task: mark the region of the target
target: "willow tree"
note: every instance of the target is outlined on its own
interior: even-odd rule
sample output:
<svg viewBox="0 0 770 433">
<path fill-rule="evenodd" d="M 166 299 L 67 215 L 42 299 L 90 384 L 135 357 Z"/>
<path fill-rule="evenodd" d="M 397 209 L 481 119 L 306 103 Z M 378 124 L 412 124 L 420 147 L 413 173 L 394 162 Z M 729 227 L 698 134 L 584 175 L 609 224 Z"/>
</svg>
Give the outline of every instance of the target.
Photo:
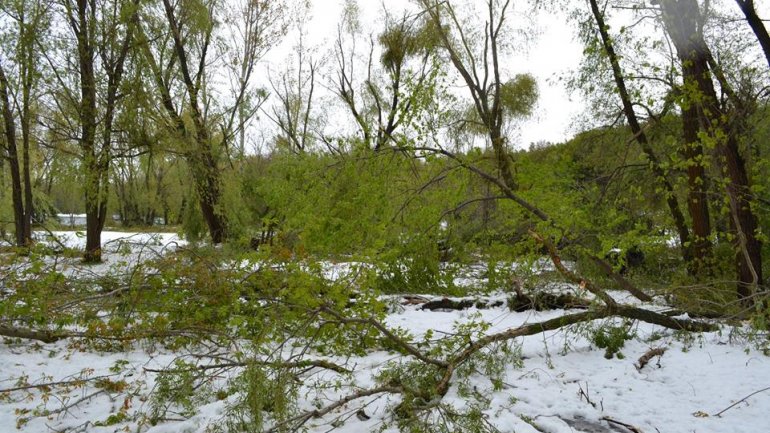
<svg viewBox="0 0 770 433">
<path fill-rule="evenodd" d="M 504 127 L 511 119 L 529 114 L 538 96 L 536 81 L 529 75 L 525 74 L 507 78 L 504 74 L 501 56 L 505 44 L 507 17 L 511 7 L 511 0 L 501 1 L 487 0 L 482 9 L 483 27 L 478 19 L 466 20 L 459 16 L 452 1 L 432 0 L 419 0 L 436 33 L 439 46 L 445 51 L 451 64 L 460 76 L 471 97 L 473 105 L 469 122 L 477 124 L 487 137 L 495 155 L 497 167 L 506 186 L 514 191 L 517 187 L 508 140 L 504 132 Z M 481 34 L 478 38 L 472 37 Z"/>
<path fill-rule="evenodd" d="M 263 93 L 253 84 L 257 63 L 283 32 L 281 23 L 285 8 L 284 2 L 266 2 L 251 0 L 236 2 L 238 13 L 234 14 L 218 1 L 183 0 L 176 2 L 163 0 L 160 5 L 148 5 L 144 13 L 142 47 L 145 59 L 151 71 L 166 126 L 180 144 L 178 151 L 182 154 L 190 169 L 202 215 L 206 223 L 212 242 L 218 245 L 228 237 L 228 217 L 223 200 L 222 166 L 236 139 L 241 136 L 239 149 L 243 147 L 243 132 L 262 100 Z M 216 80 L 222 78 L 215 69 L 223 65 L 231 74 L 232 88 L 226 89 L 217 88 Z"/>
<path fill-rule="evenodd" d="M 58 140 L 75 143 L 82 170 L 86 213 L 86 246 L 83 259 L 88 262 L 101 262 L 101 234 L 106 221 L 109 192 L 109 170 L 114 157 L 115 137 L 115 119 L 128 92 L 124 88 L 124 75 L 133 45 L 137 21 L 139 0 L 126 1 L 116 0 L 60 0 L 57 9 L 61 26 L 56 28 L 61 34 L 49 52 L 44 53 L 55 80 L 50 89 L 60 122 L 55 131 Z"/>
<path fill-rule="evenodd" d="M 383 149 L 417 112 L 424 109 L 424 99 L 432 93 L 432 82 L 440 68 L 434 54 L 435 47 L 431 39 L 432 31 L 430 22 L 406 15 L 397 18 L 384 9 L 384 28 L 379 34 L 365 33 L 359 20 L 357 2 L 348 0 L 337 33 L 337 38 L 334 44 L 334 57 L 336 62 L 333 89 L 352 117 L 365 146 L 376 151 Z M 363 47 L 359 46 L 362 39 L 368 43 Z"/>
</svg>

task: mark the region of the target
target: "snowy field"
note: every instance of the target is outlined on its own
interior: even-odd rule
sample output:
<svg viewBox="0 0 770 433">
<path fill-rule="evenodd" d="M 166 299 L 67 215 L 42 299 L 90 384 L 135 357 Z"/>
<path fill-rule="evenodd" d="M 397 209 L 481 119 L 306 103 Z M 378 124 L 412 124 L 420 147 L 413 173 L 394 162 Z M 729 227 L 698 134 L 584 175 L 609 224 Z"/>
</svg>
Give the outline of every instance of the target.
<svg viewBox="0 0 770 433">
<path fill-rule="evenodd" d="M 505 365 L 501 386 L 496 391 L 485 374 L 472 374 L 467 385 L 479 398 L 487 424 L 501 432 L 534 433 L 570 433 L 637 432 L 758 433 L 770 431 L 770 359 L 755 348 L 757 340 L 746 340 L 734 329 L 725 327 L 719 332 L 685 336 L 654 325 L 636 323 L 631 330 L 635 336 L 620 350 L 623 356 L 605 360 L 603 349 L 594 348 L 584 333 L 564 329 L 517 339 L 514 344 L 522 354 L 523 365 Z M 177 417 L 152 425 L 136 425 L 142 414 L 150 411 L 150 398 L 156 387 L 156 370 L 166 368 L 187 354 L 140 342 L 125 352 L 97 352 L 69 339 L 47 344 L 25 340 L 4 340 L 0 345 L 0 431 L 51 432 L 177 432 L 206 433 L 219 422 L 232 400 L 214 398 L 198 405 L 191 417 Z M 481 309 L 425 311 L 395 295 L 392 310 L 385 321 L 388 326 L 406 329 L 419 340 L 427 331 L 435 335 L 452 332 L 456 325 L 479 320 L 489 323 L 488 334 L 564 315 L 562 310 L 516 313 L 503 306 Z M 403 362 L 407 357 L 393 353 L 375 352 L 364 356 L 333 360 L 356 372 L 340 381 L 341 387 L 320 390 L 311 386 L 321 380 L 338 380 L 335 372 L 311 370 L 303 376 L 302 406 L 308 409 L 331 403 L 357 390 L 374 386 L 374 376 L 389 364 Z M 352 433 L 375 431 L 396 432 L 391 412 L 399 397 L 383 394 L 354 401 L 306 424 L 308 431 Z M 107 262 L 87 272 L 110 272 L 178 247 L 182 242 L 174 235 L 104 233 Z M 455 384 L 442 400 L 460 410 L 472 403 Z M 637 368 L 638 359 L 652 348 L 666 348 L 664 355 L 654 358 L 642 369 Z M 69 232 L 60 232 L 58 241 L 75 248 L 84 240 Z M 338 277 L 349 265 L 328 266 L 328 277 Z M 122 383 L 120 390 L 107 387 L 103 383 Z M 75 274 L 80 269 L 74 261 L 69 265 Z"/>
</svg>

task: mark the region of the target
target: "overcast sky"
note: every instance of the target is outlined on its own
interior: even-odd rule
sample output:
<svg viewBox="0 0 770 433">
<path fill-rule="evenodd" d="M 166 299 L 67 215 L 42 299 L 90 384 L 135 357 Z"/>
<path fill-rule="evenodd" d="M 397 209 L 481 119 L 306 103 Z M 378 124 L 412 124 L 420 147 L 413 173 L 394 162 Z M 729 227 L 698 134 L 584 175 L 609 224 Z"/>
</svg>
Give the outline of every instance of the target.
<svg viewBox="0 0 770 433">
<path fill-rule="evenodd" d="M 531 42 L 526 50 L 518 50 L 506 63 L 508 74 L 529 73 L 536 77 L 539 87 L 540 97 L 535 115 L 521 124 L 511 141 L 517 148 L 528 147 L 530 143 L 543 141 L 556 142 L 564 141 L 582 129 L 577 116 L 585 110 L 578 94 L 568 91 L 560 78 L 577 68 L 582 55 L 582 46 L 575 38 L 575 31 L 563 14 L 551 10 L 547 13 L 540 13 L 535 16 Z M 311 20 L 307 27 L 309 43 L 319 47 L 319 51 L 329 50 L 335 38 L 337 25 L 341 18 L 344 0 L 311 0 L 312 5 Z M 364 28 L 369 28 L 376 33 L 382 28 L 382 9 L 385 4 L 390 13 L 397 16 L 410 4 L 410 0 L 359 0 Z M 268 60 L 276 70 L 280 69 L 281 62 L 295 38 L 290 35 L 285 44 L 271 53 Z M 769 14 L 770 0 L 755 0 L 756 7 L 764 19 Z M 514 7 L 521 11 L 531 2 L 513 1 Z M 519 20 L 514 13 L 509 19 Z"/>
</svg>

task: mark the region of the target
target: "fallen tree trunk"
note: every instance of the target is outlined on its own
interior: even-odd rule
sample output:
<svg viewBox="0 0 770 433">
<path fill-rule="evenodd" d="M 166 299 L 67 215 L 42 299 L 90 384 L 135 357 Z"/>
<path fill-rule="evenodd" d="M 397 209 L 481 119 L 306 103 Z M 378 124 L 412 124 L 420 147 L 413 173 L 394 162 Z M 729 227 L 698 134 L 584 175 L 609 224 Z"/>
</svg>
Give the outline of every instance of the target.
<svg viewBox="0 0 770 433">
<path fill-rule="evenodd" d="M 585 309 L 590 307 L 591 301 L 574 296 L 570 294 L 554 294 L 545 292 L 535 293 L 531 296 L 520 292 L 508 298 L 505 302 L 501 300 L 494 301 L 479 299 L 466 299 L 454 300 L 447 298 L 425 302 L 419 309 L 432 311 L 441 310 L 464 310 L 474 307 L 478 309 L 486 309 L 500 307 L 507 304 L 507 306 L 511 311 L 520 312 L 524 312 L 532 310 L 537 311 L 545 311 L 559 309 Z"/>
<path fill-rule="evenodd" d="M 504 305 L 504 301 L 494 301 L 494 302 L 475 299 L 452 300 L 448 298 L 443 298 L 441 299 L 427 302 L 420 307 L 420 310 L 428 310 L 432 311 L 439 310 L 462 310 L 474 307 L 478 309 L 485 309 L 499 307 Z"/>
<path fill-rule="evenodd" d="M 36 330 L 20 327 L 11 327 L 3 325 L 0 325 L 0 336 L 11 338 L 17 338 L 35 340 L 47 343 L 52 343 L 71 336 L 69 334 L 55 331 L 43 330 Z"/>
<path fill-rule="evenodd" d="M 673 318 L 655 312 L 634 307 L 615 304 L 596 310 L 566 315 L 541 322 L 524 325 L 516 328 L 512 328 L 495 334 L 491 334 L 472 342 L 462 351 L 453 357 L 447 364 L 443 378 L 436 387 L 437 395 L 444 395 L 448 390 L 454 370 L 461 364 L 465 362 L 473 355 L 490 344 L 559 329 L 567 326 L 602 318 L 619 317 L 634 319 L 649 323 L 656 324 L 667 328 L 692 332 L 712 332 L 718 330 L 718 326 L 714 324 Z"/>
</svg>

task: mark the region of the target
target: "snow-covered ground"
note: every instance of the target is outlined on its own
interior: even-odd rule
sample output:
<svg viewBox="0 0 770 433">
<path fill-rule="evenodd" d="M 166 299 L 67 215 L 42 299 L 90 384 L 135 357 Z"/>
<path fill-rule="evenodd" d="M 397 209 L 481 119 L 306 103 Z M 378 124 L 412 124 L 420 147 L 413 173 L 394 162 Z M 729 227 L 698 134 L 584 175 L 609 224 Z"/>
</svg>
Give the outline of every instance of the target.
<svg viewBox="0 0 770 433">
<path fill-rule="evenodd" d="M 98 264 L 84 264 L 78 254 L 53 257 L 43 257 L 44 261 L 56 271 L 68 277 L 72 276 L 82 278 L 86 278 L 90 276 L 123 275 L 132 271 L 138 264 L 151 259 L 156 259 L 165 254 L 187 244 L 179 235 L 172 233 L 141 233 L 104 231 L 101 238 L 102 244 L 103 262 Z M 37 242 L 48 246 L 55 250 L 70 249 L 82 251 L 85 247 L 86 240 L 84 232 L 76 231 L 55 231 L 51 232 L 34 232 L 33 235 Z M 24 267 L 22 262 L 16 270 Z"/>
<path fill-rule="evenodd" d="M 593 347 L 585 333 L 565 329 L 517 339 L 514 344 L 520 347 L 524 365 L 506 365 L 500 390 L 494 390 L 489 379 L 481 373 L 471 374 L 468 385 L 483 403 L 483 413 L 490 425 L 502 432 L 532 433 L 539 432 L 562 433 L 628 432 L 632 430 L 602 419 L 606 418 L 633 426 L 640 432 L 757 433 L 770 431 L 770 390 L 751 394 L 770 387 L 770 358 L 755 348 L 757 341 L 743 339 L 736 330 L 726 327 L 720 332 L 684 336 L 651 324 L 635 324 L 631 330 L 636 334 L 622 349 L 623 358 L 604 359 L 604 350 Z M 204 433 L 223 416 L 231 399 L 226 398 L 199 405 L 193 417 L 137 427 L 138 414 L 150 411 L 149 399 L 156 385 L 156 373 L 147 370 L 167 368 L 182 353 L 139 342 L 127 350 L 98 352 L 70 339 L 50 344 L 7 340 L 0 343 L 0 425 L 3 431 L 52 432 L 110 432 L 123 431 Z M 386 318 L 386 325 L 406 329 L 419 341 L 429 330 L 435 337 L 452 332 L 458 324 L 483 321 L 490 324 L 489 333 L 557 317 L 565 311 L 515 313 L 502 307 L 456 311 L 422 311 L 419 305 L 401 304 L 396 296 L 394 303 L 398 305 Z M 381 396 L 357 400 L 307 424 L 310 432 L 340 432 L 397 431 L 390 409 L 399 397 Z M 357 371 L 342 389 L 312 390 L 311 384 L 332 372 L 308 373 L 301 397 L 303 407 L 311 409 L 315 403 L 328 404 L 358 389 L 374 386 L 373 376 L 391 363 L 408 359 L 390 352 L 374 352 L 364 356 L 334 360 Z M 149 235 L 106 235 L 116 249 L 106 249 L 109 264 L 122 261 L 121 251 L 136 261 L 151 243 L 157 253 L 180 240 L 166 234 L 152 242 Z M 470 402 L 455 384 L 442 400 L 459 409 L 465 408 Z M 637 359 L 652 348 L 667 348 L 663 356 L 654 358 L 642 369 L 636 368 Z M 337 277 L 355 266 L 343 264 L 327 266 L 327 276 Z M 21 389 L 7 392 L 3 390 L 50 382 L 66 382 L 48 387 Z M 121 385 L 118 390 L 105 385 L 105 379 Z M 67 238 L 66 243 L 77 247 L 78 237 Z M 30 418 L 20 426 L 16 422 Z"/>
</svg>

